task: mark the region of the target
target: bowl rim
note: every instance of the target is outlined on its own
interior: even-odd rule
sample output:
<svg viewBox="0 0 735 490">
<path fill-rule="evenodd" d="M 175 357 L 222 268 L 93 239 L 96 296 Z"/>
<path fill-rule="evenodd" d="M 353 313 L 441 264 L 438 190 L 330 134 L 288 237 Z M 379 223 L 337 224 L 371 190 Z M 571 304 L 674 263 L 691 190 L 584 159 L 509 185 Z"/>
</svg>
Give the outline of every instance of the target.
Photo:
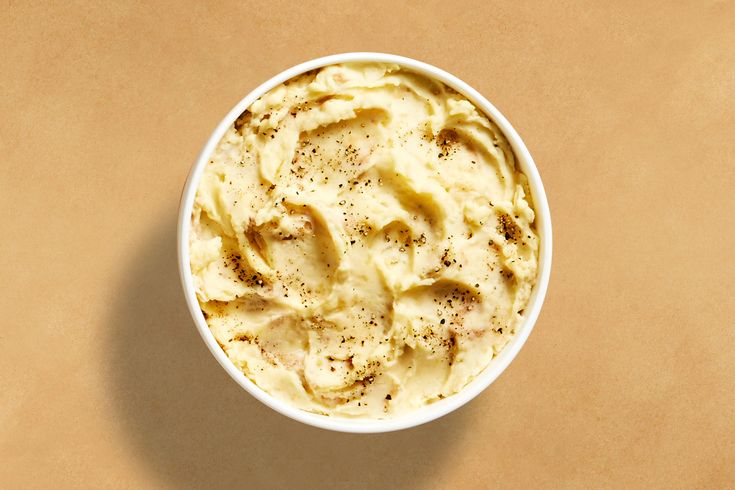
<svg viewBox="0 0 735 490">
<path fill-rule="evenodd" d="M 190 171 L 182 192 L 178 217 L 177 244 L 179 274 L 188 308 L 202 338 L 214 357 L 235 382 L 258 400 L 275 411 L 292 419 L 318 428 L 351 433 L 379 433 L 411 428 L 439 418 L 463 406 L 492 384 L 516 356 L 532 331 L 540 312 L 547 291 L 551 268 L 552 248 L 552 234 L 550 213 L 547 198 L 539 172 L 526 146 L 514 128 L 498 109 L 476 90 L 457 77 L 435 66 L 404 56 L 374 52 L 349 52 L 316 58 L 293 66 L 272 77 L 251 91 L 234 106 L 220 122 L 207 141 Z M 231 124 L 258 98 L 276 86 L 302 73 L 329 65 L 346 62 L 363 62 L 394 63 L 420 74 L 440 81 L 464 95 L 498 126 L 510 143 L 519 166 L 527 178 L 536 214 L 536 225 L 540 241 L 538 276 L 526 308 L 527 316 L 509 342 L 487 367 L 458 393 L 396 418 L 382 419 L 354 419 L 321 415 L 305 411 L 276 398 L 259 387 L 234 365 L 216 341 L 205 320 L 197 299 L 190 268 L 189 237 L 194 200 L 202 174 L 211 154 Z"/>
</svg>

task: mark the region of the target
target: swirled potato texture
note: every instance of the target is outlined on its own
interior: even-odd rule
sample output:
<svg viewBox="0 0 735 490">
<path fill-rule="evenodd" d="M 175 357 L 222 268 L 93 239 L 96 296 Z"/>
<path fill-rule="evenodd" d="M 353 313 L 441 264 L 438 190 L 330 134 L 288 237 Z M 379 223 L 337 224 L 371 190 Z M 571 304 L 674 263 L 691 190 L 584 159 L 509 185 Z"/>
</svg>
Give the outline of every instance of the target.
<svg viewBox="0 0 735 490">
<path fill-rule="evenodd" d="M 458 392 L 483 371 L 516 332 L 536 279 L 539 243 L 526 177 L 517 167 L 512 149 L 501 131 L 466 98 L 441 83 L 392 65 L 370 63 L 333 65 L 297 77 L 263 94 L 229 129 L 208 161 L 196 194 L 190 239 L 190 263 L 198 298 L 209 327 L 231 361 L 259 387 L 274 396 L 304 410 L 338 417 L 385 418 L 401 415 Z"/>
</svg>

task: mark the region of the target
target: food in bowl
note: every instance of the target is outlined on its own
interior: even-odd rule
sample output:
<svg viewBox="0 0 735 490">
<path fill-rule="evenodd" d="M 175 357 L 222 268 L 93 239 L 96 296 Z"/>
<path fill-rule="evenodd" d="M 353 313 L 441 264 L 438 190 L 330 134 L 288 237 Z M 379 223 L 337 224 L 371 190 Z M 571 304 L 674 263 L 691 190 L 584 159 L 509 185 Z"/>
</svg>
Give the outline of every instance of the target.
<svg viewBox="0 0 735 490">
<path fill-rule="evenodd" d="M 197 297 L 211 332 L 232 363 L 265 392 L 300 409 L 328 416 L 375 419 L 397 417 L 457 393 L 481 373 L 511 339 L 520 323 L 537 277 L 539 242 L 526 176 L 517 168 L 514 153 L 500 129 L 463 96 L 442 83 L 391 63 L 333 64 L 293 78 L 262 95 L 229 128 L 210 157 L 198 186 L 191 219 L 190 265 Z"/>
</svg>

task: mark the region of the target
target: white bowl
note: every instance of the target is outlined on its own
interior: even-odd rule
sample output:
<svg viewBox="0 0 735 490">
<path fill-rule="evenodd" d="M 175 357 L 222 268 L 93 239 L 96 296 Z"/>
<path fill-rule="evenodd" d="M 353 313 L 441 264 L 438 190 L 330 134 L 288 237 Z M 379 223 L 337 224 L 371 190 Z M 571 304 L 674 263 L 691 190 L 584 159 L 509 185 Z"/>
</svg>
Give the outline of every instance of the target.
<svg viewBox="0 0 735 490">
<path fill-rule="evenodd" d="M 243 98 L 223 119 L 211 135 L 190 172 L 182 194 L 178 224 L 178 259 L 180 276 L 188 306 L 199 332 L 213 355 L 232 378 L 243 388 L 256 398 L 274 410 L 295 420 L 317 427 L 338 431 L 358 433 L 378 433 L 410 428 L 433 420 L 455 410 L 469 401 L 490 385 L 507 367 L 519 352 L 534 326 L 543 303 L 550 275 L 552 251 L 552 234 L 549 207 L 540 176 L 532 158 L 523 141 L 508 121 L 486 98 L 460 79 L 434 66 L 405 57 L 380 53 L 359 52 L 333 55 L 311 60 L 288 69 L 260 85 Z M 200 179 L 211 154 L 228 128 L 254 101 L 279 84 L 305 72 L 325 66 L 345 62 L 376 62 L 393 63 L 442 82 L 465 96 L 498 125 L 512 146 L 519 166 L 528 179 L 536 215 L 536 225 L 540 240 L 538 278 L 527 306 L 525 320 L 511 340 L 485 370 L 459 392 L 404 416 L 382 420 L 337 418 L 306 412 L 272 396 L 260 388 L 232 364 L 211 333 L 198 303 L 190 269 L 189 240 L 193 204 Z"/>
</svg>

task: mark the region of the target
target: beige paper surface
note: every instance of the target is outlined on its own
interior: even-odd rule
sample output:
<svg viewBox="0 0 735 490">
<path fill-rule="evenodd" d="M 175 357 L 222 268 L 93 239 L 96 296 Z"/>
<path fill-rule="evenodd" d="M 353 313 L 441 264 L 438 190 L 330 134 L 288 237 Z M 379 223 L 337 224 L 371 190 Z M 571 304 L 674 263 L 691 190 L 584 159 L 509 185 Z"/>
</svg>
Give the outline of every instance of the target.
<svg viewBox="0 0 735 490">
<path fill-rule="evenodd" d="M 4 488 L 685 488 L 722 488 L 735 486 L 735 33 L 733 2 L 408 2 L 233 2 L 122 4 L 4 2 L 0 19 L 0 156 L 0 207 L 3 237 L 0 242 L 0 486 Z M 548 298 L 535 330 L 513 365 L 484 393 L 462 409 L 434 423 L 400 433 L 364 436 L 329 433 L 293 422 L 261 405 L 230 380 L 206 349 L 186 311 L 176 272 L 175 223 L 180 191 L 191 164 L 220 118 L 254 86 L 293 64 L 321 55 L 358 50 L 384 51 L 414 57 L 446 69 L 480 90 L 511 120 L 531 150 L 546 185 L 554 227 L 554 263 Z"/>
</svg>

